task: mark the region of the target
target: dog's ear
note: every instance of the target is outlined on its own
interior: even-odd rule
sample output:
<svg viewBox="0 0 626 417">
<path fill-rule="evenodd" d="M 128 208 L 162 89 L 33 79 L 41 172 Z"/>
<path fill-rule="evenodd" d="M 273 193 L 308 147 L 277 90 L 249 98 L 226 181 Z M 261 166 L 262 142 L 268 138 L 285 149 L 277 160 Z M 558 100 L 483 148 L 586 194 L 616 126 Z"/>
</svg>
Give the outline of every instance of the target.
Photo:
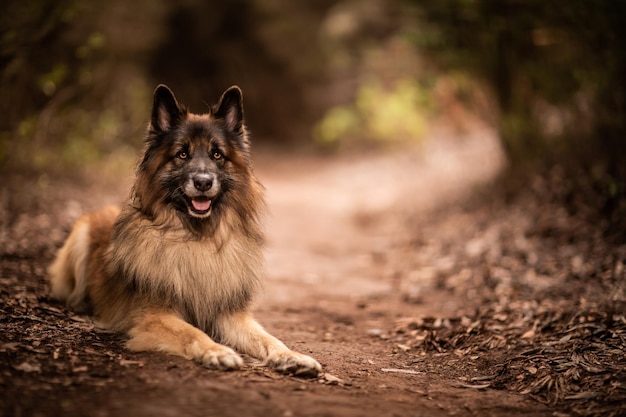
<svg viewBox="0 0 626 417">
<path fill-rule="evenodd" d="M 158 133 L 163 133 L 167 132 L 178 125 L 181 121 L 186 112 L 185 109 L 180 106 L 171 90 L 165 84 L 160 84 L 155 88 L 154 95 L 151 122 L 151 129 Z"/>
<path fill-rule="evenodd" d="M 219 101 L 214 112 L 215 117 L 223 119 L 227 128 L 232 132 L 241 133 L 243 129 L 243 98 L 241 89 L 237 86 L 232 86 L 225 91 Z"/>
</svg>

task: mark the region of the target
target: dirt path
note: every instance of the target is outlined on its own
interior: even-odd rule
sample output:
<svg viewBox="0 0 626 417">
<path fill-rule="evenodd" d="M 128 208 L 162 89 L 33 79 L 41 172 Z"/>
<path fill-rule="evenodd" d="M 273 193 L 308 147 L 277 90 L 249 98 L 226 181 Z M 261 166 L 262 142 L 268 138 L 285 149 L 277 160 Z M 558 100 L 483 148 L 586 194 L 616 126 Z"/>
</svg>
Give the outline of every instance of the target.
<svg viewBox="0 0 626 417">
<path fill-rule="evenodd" d="M 272 304 L 302 302 L 315 298 L 322 302 L 335 298 L 348 299 L 386 294 L 393 291 L 391 279 L 384 279 L 385 271 L 380 268 L 376 255 L 383 255 L 407 230 L 406 213 L 424 213 L 463 198 L 477 185 L 487 182 L 497 174 L 503 163 L 496 139 L 488 129 L 478 130 L 471 135 L 453 141 L 451 133 L 442 129 L 434 132 L 422 148 L 350 158 L 326 159 L 304 157 L 279 161 L 260 158 L 258 170 L 266 189 L 270 214 L 267 228 L 269 243 L 267 254 L 268 280 L 264 303 Z"/>
<path fill-rule="evenodd" d="M 3 247 L 0 282 L 0 416 L 154 416 L 447 416 L 451 415 L 500 416 L 551 416 L 570 409 L 551 401 L 538 402 L 509 387 L 543 370 L 525 366 L 518 374 L 507 354 L 511 340 L 526 340 L 512 334 L 514 311 L 497 310 L 496 323 L 483 313 L 463 313 L 464 305 L 479 310 L 480 303 L 498 299 L 515 300 L 511 294 L 523 288 L 508 284 L 503 269 L 519 274 L 510 257 L 506 240 L 522 246 L 528 233 L 516 226 L 508 239 L 509 223 L 529 224 L 522 207 L 511 222 L 508 209 L 496 216 L 488 209 L 468 212 L 453 209 L 479 185 L 494 177 L 503 164 L 494 138 L 488 130 L 478 130 L 466 136 L 440 130 L 422 148 L 408 151 L 334 158 L 274 155 L 262 151 L 257 161 L 258 174 L 266 187 L 270 214 L 268 219 L 267 281 L 257 308 L 259 321 L 291 347 L 314 356 L 324 365 L 324 375 L 314 381 L 273 374 L 248 359 L 245 370 L 228 373 L 210 371 L 184 360 L 157 354 L 135 354 L 125 351 L 118 336 L 97 332 L 87 318 L 73 315 L 49 297 L 43 278 L 45 267 L 73 219 L 83 210 L 125 197 L 127 182 L 107 193 L 94 187 L 88 191 L 51 183 L 42 194 L 26 192 L 5 200 L 4 226 L 0 234 Z M 623 368 L 614 381 L 604 381 L 617 405 L 622 398 Z M 474 280 L 480 275 L 479 286 L 491 286 L 493 298 L 473 298 Z M 484 334 L 490 337 L 478 350 L 461 342 Z M 609 346 L 616 356 L 621 348 L 622 330 L 611 330 L 618 343 Z M 500 247 L 497 271 L 489 269 L 491 252 Z M 526 338 L 529 314 L 514 322 Z M 9 208 L 22 204 L 29 207 L 23 215 L 6 214 Z M 548 288 L 540 274 L 526 274 L 539 288 Z M 522 259 L 531 259 L 537 245 L 526 243 Z M 533 266 L 540 272 L 543 260 L 539 255 Z M 530 340 L 523 345 L 522 354 L 534 346 Z M 472 275 L 472 271 L 486 268 L 489 273 Z"/>
</svg>

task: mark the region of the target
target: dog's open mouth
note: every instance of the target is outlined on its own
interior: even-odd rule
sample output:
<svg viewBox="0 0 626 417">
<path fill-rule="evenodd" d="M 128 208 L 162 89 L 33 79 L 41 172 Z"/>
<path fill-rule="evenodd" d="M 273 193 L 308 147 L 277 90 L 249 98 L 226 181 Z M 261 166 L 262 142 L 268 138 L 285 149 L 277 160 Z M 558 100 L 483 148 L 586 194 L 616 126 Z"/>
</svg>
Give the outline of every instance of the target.
<svg viewBox="0 0 626 417">
<path fill-rule="evenodd" d="M 191 203 L 190 208 L 193 213 L 199 215 L 206 215 L 211 209 L 211 204 L 212 202 L 210 198 L 201 196 L 191 198 Z"/>
</svg>

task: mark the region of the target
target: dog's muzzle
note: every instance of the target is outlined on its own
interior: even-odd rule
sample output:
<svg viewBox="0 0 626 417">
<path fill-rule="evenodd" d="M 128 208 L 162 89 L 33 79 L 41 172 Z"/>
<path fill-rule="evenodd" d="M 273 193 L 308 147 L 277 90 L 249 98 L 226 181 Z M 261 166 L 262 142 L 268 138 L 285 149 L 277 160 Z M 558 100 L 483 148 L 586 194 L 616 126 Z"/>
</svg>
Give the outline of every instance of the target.
<svg viewBox="0 0 626 417">
<path fill-rule="evenodd" d="M 212 200 L 219 194 L 220 190 L 219 182 L 215 176 L 211 174 L 202 173 L 193 175 L 187 182 L 184 188 L 185 194 L 188 199 L 188 206 L 190 214 L 195 217 L 206 217 L 210 215 L 212 204 Z"/>
</svg>

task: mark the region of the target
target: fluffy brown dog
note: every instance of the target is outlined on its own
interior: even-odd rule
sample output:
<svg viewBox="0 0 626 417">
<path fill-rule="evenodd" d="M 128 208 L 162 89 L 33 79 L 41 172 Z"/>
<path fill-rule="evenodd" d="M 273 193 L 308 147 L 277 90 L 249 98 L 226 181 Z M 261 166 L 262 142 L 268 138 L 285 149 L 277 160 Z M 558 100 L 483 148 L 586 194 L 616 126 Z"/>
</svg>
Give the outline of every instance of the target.
<svg viewBox="0 0 626 417">
<path fill-rule="evenodd" d="M 261 278 L 263 237 L 259 218 L 264 206 L 262 188 L 255 177 L 250 160 L 250 145 L 243 121 L 242 93 L 238 87 L 230 87 L 208 114 L 192 114 L 179 104 L 168 87 L 161 85 L 155 89 L 151 120 L 131 199 L 122 209 L 110 207 L 80 218 L 49 270 L 53 295 L 75 309 L 92 313 L 101 325 L 129 335 L 128 348 L 137 351 L 161 351 L 195 360 L 210 368 L 229 370 L 241 367 L 244 361 L 233 349 L 264 361 L 265 365 L 281 372 L 313 376 L 322 369 L 313 358 L 290 350 L 280 341 L 266 332 L 253 318 L 250 310 L 252 298 Z"/>
</svg>

